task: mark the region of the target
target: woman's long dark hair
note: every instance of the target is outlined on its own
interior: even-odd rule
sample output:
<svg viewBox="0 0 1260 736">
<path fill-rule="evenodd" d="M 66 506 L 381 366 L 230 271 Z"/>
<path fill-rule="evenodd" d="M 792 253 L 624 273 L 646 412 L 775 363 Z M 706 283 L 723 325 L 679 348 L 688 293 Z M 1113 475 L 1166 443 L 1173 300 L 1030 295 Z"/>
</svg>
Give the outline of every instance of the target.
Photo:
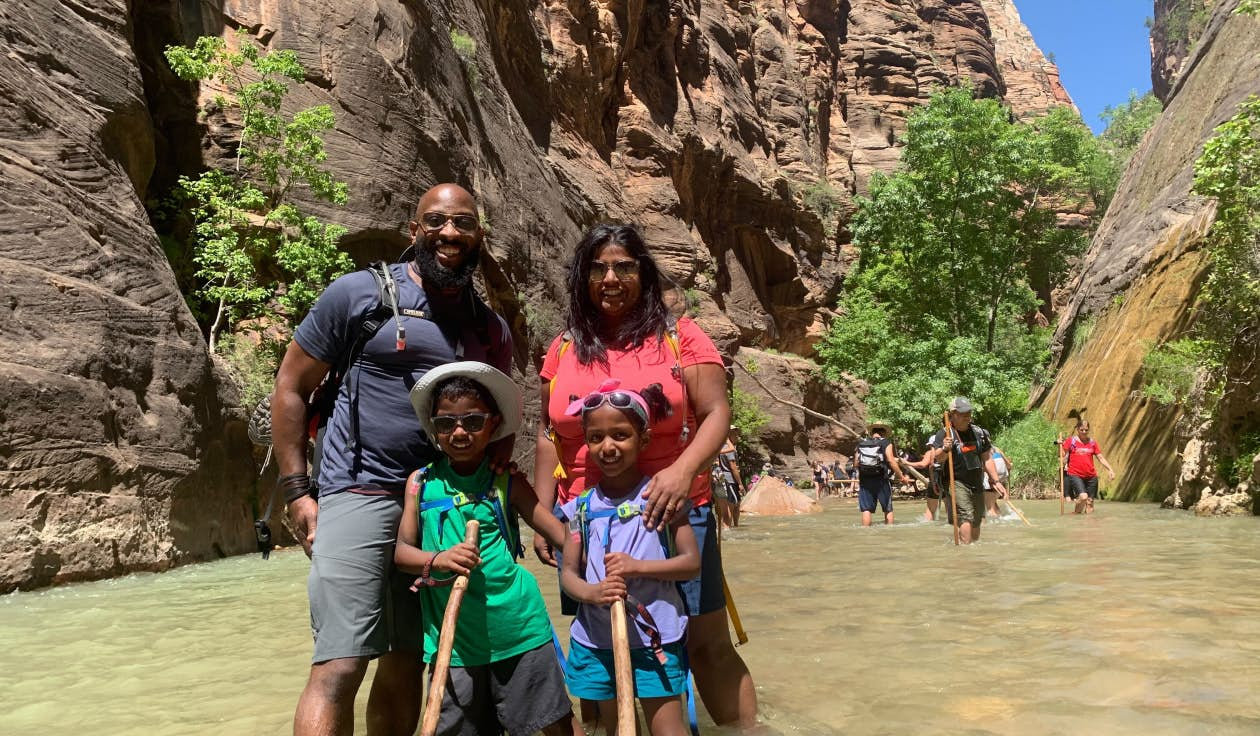
<svg viewBox="0 0 1260 736">
<path fill-rule="evenodd" d="M 639 263 L 640 300 L 623 321 L 617 334 L 606 336 L 617 348 L 632 348 L 640 346 L 651 335 L 663 340 L 668 323 L 668 311 L 664 303 L 660 272 L 637 229 L 629 225 L 599 224 L 588 230 L 577 246 L 570 265 L 566 283 L 569 294 L 567 325 L 578 360 L 583 364 L 599 363 L 607 366 L 607 345 L 601 335 L 601 313 L 590 297 L 588 279 L 591 264 L 604 246 L 614 244 L 622 247 Z"/>
</svg>

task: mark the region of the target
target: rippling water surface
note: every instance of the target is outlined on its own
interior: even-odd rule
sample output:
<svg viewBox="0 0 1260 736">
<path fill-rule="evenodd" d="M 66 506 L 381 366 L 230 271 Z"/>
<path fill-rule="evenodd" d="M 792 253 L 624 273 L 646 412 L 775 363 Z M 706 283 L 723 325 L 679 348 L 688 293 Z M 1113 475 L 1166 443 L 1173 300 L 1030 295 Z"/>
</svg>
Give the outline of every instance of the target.
<svg viewBox="0 0 1260 736">
<path fill-rule="evenodd" d="M 984 525 L 983 540 L 972 548 L 954 548 L 947 525 L 914 521 L 915 503 L 898 502 L 899 525 L 861 529 L 853 502 L 829 500 L 823 515 L 749 520 L 724 539 L 728 576 L 751 642 L 739 649 L 753 670 L 768 730 L 791 734 L 1260 734 L 1260 518 L 1201 519 L 1148 506 L 1102 503 L 1093 517 L 1059 516 L 1058 502 L 1029 502 L 1019 505 L 1035 526 L 1028 528 L 1012 517 Z M 286 734 L 307 669 L 310 646 L 305 590 L 308 562 L 300 552 L 281 551 L 265 563 L 252 555 L 163 573 L 0 597 L 0 734 Z M 539 573 L 554 610 L 554 577 Z"/>
</svg>

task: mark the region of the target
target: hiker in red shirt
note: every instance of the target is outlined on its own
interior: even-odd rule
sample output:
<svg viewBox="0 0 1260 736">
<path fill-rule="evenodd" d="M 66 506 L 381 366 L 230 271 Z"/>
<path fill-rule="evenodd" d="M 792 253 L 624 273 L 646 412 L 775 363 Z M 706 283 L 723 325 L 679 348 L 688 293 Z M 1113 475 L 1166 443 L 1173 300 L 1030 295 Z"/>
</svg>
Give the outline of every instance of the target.
<svg viewBox="0 0 1260 736">
<path fill-rule="evenodd" d="M 1075 427 L 1075 434 L 1069 436 L 1062 444 L 1060 462 L 1066 465 L 1066 483 L 1064 496 L 1075 501 L 1074 513 L 1092 513 L 1098 494 L 1098 479 L 1094 461 L 1095 457 L 1106 468 L 1110 480 L 1115 480 L 1115 472 L 1102 454 L 1098 443 L 1090 437 L 1090 424 L 1082 418 Z"/>
</svg>

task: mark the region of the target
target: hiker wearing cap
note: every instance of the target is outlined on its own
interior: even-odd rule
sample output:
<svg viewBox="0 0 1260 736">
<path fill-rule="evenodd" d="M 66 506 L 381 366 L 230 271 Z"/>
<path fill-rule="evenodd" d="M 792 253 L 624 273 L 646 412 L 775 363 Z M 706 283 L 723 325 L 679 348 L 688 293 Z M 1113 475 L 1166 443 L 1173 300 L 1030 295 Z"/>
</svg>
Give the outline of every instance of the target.
<svg viewBox="0 0 1260 736">
<path fill-rule="evenodd" d="M 426 434 L 435 439 L 443 456 L 409 476 L 394 560 L 399 569 L 416 577 L 413 586 L 421 601 L 423 618 L 399 624 L 423 628 L 425 661 L 433 664 L 437 656 L 443 618 L 456 576 L 469 576 L 457 619 L 437 728 L 439 734 L 488 733 L 526 734 L 541 731 L 548 736 L 581 734 L 580 725 L 573 717 L 560 658 L 553 644 L 554 633 L 536 578 L 515 560 L 523 555 L 518 518 L 554 544 L 564 544 L 565 526 L 537 498 L 522 472 L 496 472 L 486 451 L 491 442 L 515 434 L 521 418 L 521 393 L 511 378 L 489 365 L 476 362 L 456 362 L 430 370 L 410 392 L 412 406 Z M 467 522 L 479 522 L 478 543 L 465 541 Z"/>
<path fill-rule="evenodd" d="M 1094 461 L 1095 457 L 1105 467 L 1111 480 L 1115 480 L 1115 473 L 1103 455 L 1097 441 L 1091 437 L 1089 421 L 1083 419 L 1079 419 L 1074 432 L 1065 439 L 1061 447 L 1060 465 L 1065 467 L 1066 481 L 1064 492 L 1065 497 L 1075 502 L 1074 513 L 1092 513 L 1098 494 L 1098 475 Z"/>
<path fill-rule="evenodd" d="M 946 500 L 951 522 L 958 526 L 959 540 L 964 544 L 978 541 L 985 511 L 983 478 L 987 476 L 990 484 L 1000 497 L 1007 497 L 1007 489 L 999 477 L 991 456 L 992 445 L 987 431 L 972 423 L 972 403 L 964 397 L 957 397 L 948 404 L 949 432 L 944 427 L 932 437 L 933 458 L 940 456 L 946 467 L 943 483 L 945 493 L 950 494 L 947 461 L 951 452 L 953 461 L 953 499 Z M 957 522 L 953 514 L 955 504 L 957 508 Z"/>
<path fill-rule="evenodd" d="M 854 465 L 858 472 L 858 489 L 859 505 L 863 527 L 870 527 L 877 502 L 882 510 L 886 524 L 892 524 L 894 520 L 890 474 L 895 472 L 902 484 L 910 482 L 900 467 L 893 444 L 889 437 L 890 431 L 888 426 L 881 422 L 872 422 L 868 428 L 868 435 L 858 442 L 854 455 Z"/>
<path fill-rule="evenodd" d="M 484 238 L 473 196 L 455 184 L 439 184 L 421 195 L 409 227 L 415 260 L 390 265 L 381 286 L 368 270 L 341 276 L 326 289 L 296 331 L 277 374 L 272 409 L 274 450 L 293 528 L 312 561 L 308 589 L 314 645 L 313 664 L 295 716 L 294 734 L 352 733 L 354 699 L 371 659 L 378 660 L 366 717 L 382 733 L 413 734 L 418 722 L 422 669 L 419 601 L 408 589 L 411 580 L 393 568 L 394 547 L 408 474 L 438 459 L 437 450 L 423 432 L 407 398 L 408 391 L 429 369 L 461 359 L 484 361 L 507 373 L 511 368 L 512 338 L 505 322 L 478 299 L 470 286 Z M 333 367 L 344 370 L 318 449 L 318 499 L 311 496 L 307 460 L 307 402 Z M 496 442 L 490 454 L 505 464 L 511 453 L 511 437 Z"/>
<path fill-rule="evenodd" d="M 661 274 L 640 234 L 633 226 L 605 224 L 590 229 L 576 247 L 566 282 L 569 303 L 565 331 L 551 342 L 541 368 L 541 411 L 534 482 L 540 501 L 566 503 L 601 480 L 601 469 L 588 452 L 579 417 L 564 414 L 571 402 L 596 390 L 603 381 L 614 376 L 634 386 L 661 384 L 673 410 L 651 426 L 652 440 L 640 456 L 640 468 L 649 479 L 643 520 L 649 529 L 664 529 L 676 514 L 683 514 L 691 524 L 702 554 L 700 577 L 678 584 L 689 616 L 687 652 L 701 698 L 716 724 L 756 725 L 756 693 L 749 670 L 731 643 L 711 487 L 711 465 L 732 423 L 722 357 L 710 338 L 688 317 L 673 318 L 665 306 Z M 534 549 L 545 563 L 555 565 L 554 551 L 538 541 Z"/>
</svg>

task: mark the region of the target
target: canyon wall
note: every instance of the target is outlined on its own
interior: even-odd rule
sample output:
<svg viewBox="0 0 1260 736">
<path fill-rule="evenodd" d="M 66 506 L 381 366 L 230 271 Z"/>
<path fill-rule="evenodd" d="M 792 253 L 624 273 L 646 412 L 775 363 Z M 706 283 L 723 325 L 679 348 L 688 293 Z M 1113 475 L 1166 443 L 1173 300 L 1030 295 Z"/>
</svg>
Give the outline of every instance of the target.
<svg viewBox="0 0 1260 736">
<path fill-rule="evenodd" d="M 1260 88 L 1260 19 L 1232 15 L 1238 0 L 1223 0 L 1215 5 L 1196 46 L 1168 93 L 1166 109 L 1135 153 L 1085 258 L 1055 333 L 1057 380 L 1036 399 L 1047 415 L 1069 427 L 1069 412 L 1083 412 L 1120 477 L 1110 493 L 1124 500 L 1161 500 L 1183 484 L 1195 487 L 1181 496 L 1181 504 L 1194 503 L 1211 473 L 1199 451 L 1187 456 L 1186 432 L 1178 432 L 1182 406 L 1163 407 L 1141 396 L 1141 362 L 1150 347 L 1183 334 L 1190 325 L 1194 300 L 1205 273 L 1201 242 L 1214 217 L 1212 204 L 1190 194 L 1194 162 L 1214 128 L 1237 111 L 1238 103 Z M 1210 438 L 1200 438 L 1193 447 L 1201 449 Z M 1193 476 L 1179 481 L 1185 470 Z"/>
<path fill-rule="evenodd" d="M 436 181 L 458 181 L 476 192 L 490 233 L 483 262 L 486 296 L 508 317 L 518 338 L 517 376 L 533 387 L 540 349 L 561 326 L 561 287 L 566 257 L 586 227 L 605 218 L 638 222 L 675 288 L 677 303 L 693 312 L 727 355 L 763 348 L 808 355 L 822 332 L 853 254 L 846 222 L 871 173 L 895 167 L 905 116 L 938 85 L 966 80 L 981 94 L 1006 97 L 1020 116 L 1066 99 L 1053 67 L 1035 47 L 1008 0 L 672 0 L 613 2 L 543 0 L 327 3 L 310 0 L 87 0 L 73 4 L 36 0 L 0 8 L 6 53 L 0 61 L 0 173 L 11 196 L 0 202 L 0 379 L 6 400 L 0 414 L 0 591 L 171 565 L 249 550 L 259 493 L 237 402 L 181 296 L 144 206 L 165 195 L 177 177 L 223 159 L 240 124 L 221 113 L 199 116 L 196 104 L 216 92 L 174 80 L 160 55 L 165 45 L 244 30 L 253 43 L 294 50 L 309 73 L 288 99 L 294 107 L 328 103 L 338 119 L 327 139 L 330 166 L 352 191 L 346 207 L 310 203 L 311 210 L 350 229 L 342 245 L 360 261 L 397 255 L 415 198 Z M 807 457 L 851 450 L 851 434 L 770 400 L 763 389 L 824 409 L 852 428 L 861 428 L 860 387 L 834 387 L 818 381 L 807 359 L 764 354 L 777 379 L 764 387 L 736 376 L 773 417 L 761 439 L 773 461 L 802 476 Z"/>
</svg>

